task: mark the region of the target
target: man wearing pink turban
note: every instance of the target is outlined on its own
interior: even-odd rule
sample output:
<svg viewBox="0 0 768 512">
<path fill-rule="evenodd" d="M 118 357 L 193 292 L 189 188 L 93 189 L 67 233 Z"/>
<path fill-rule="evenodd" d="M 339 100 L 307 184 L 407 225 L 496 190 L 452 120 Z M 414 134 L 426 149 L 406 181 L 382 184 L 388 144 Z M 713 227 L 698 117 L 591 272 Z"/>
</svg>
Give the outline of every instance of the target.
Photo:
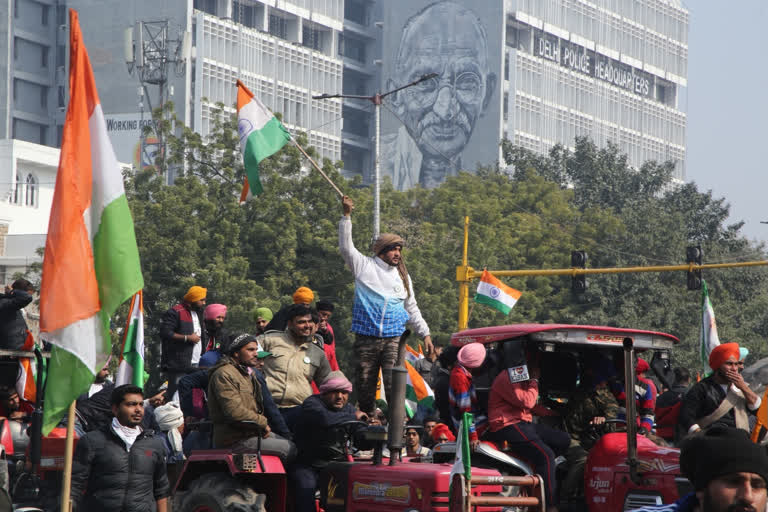
<svg viewBox="0 0 768 512">
<path fill-rule="evenodd" d="M 713 349 L 709 357 L 709 365 L 714 372 L 696 384 L 687 392 L 683 399 L 678 420 L 678 437 L 681 438 L 687 435 L 716 425 L 720 426 L 740 428 L 749 432 L 748 414 L 754 414 L 760 406 L 761 400 L 749 387 L 738 370 L 740 356 L 739 345 L 735 343 L 723 343 Z"/>
<path fill-rule="evenodd" d="M 472 413 L 474 421 L 470 426 L 469 435 L 470 444 L 474 450 L 479 444 L 479 438 L 488 426 L 486 412 L 480 411 L 473 380 L 473 373 L 478 371 L 486 358 L 486 350 L 483 344 L 475 342 L 464 346 L 459 350 L 456 363 L 451 371 L 449 385 L 449 400 L 451 417 L 455 431 L 460 428 L 464 412 Z"/>
</svg>

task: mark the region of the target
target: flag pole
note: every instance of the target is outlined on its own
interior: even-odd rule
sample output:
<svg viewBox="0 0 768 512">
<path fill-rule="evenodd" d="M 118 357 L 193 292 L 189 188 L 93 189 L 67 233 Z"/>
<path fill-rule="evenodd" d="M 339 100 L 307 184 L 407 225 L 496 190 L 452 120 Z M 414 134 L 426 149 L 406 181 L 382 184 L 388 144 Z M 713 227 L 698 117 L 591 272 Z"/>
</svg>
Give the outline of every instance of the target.
<svg viewBox="0 0 768 512">
<path fill-rule="evenodd" d="M 75 409 L 76 403 L 74 400 L 70 405 L 68 410 L 67 425 L 67 432 L 65 448 L 64 465 L 62 480 L 61 507 L 62 512 L 71 512 L 72 508 L 71 497 L 71 482 L 73 459 L 74 426 L 75 420 Z"/>
<path fill-rule="evenodd" d="M 342 199 L 345 196 L 342 192 L 337 186 L 311 157 L 298 143 L 292 135 L 290 140 L 309 161 L 316 170 L 323 176 L 339 195 Z"/>
</svg>

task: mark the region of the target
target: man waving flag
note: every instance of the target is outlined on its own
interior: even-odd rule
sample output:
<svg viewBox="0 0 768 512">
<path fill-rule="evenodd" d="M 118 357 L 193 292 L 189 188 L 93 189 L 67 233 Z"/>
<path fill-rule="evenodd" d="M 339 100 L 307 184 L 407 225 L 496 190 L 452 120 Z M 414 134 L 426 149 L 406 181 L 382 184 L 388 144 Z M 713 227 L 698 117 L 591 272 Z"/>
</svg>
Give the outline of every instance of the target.
<svg viewBox="0 0 768 512">
<path fill-rule="evenodd" d="M 77 13 L 70 9 L 70 98 L 64 125 L 61 152 L 44 254 L 40 300 L 40 336 L 52 344 L 45 397 L 44 434 L 54 428 L 70 404 L 81 394 L 86 392 L 111 352 L 109 329 L 110 318 L 121 304 L 143 287 L 143 282 L 133 224 L 124 189 L 121 171 L 110 142 L 91 67 L 81 32 Z"/>
</svg>

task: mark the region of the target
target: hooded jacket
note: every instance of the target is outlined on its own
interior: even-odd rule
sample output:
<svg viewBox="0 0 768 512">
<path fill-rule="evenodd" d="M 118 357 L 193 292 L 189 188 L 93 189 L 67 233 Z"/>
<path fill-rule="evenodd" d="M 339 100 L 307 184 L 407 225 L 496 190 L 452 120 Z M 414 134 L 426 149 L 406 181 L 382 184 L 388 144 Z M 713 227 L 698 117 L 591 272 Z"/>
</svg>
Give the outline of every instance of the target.
<svg viewBox="0 0 768 512">
<path fill-rule="evenodd" d="M 27 334 L 27 325 L 21 310 L 31 303 L 33 299 L 32 295 L 22 290 L 12 290 L 10 293 L 0 294 L 0 348 L 7 349 L 20 350 L 24 345 Z"/>
<path fill-rule="evenodd" d="M 116 435 L 110 424 L 105 427 L 88 433 L 78 441 L 74 454 L 71 487 L 71 494 L 74 512 L 99 512 L 108 510 L 112 512 L 150 512 L 156 510 L 156 500 L 169 496 L 170 490 L 166 471 L 165 452 L 161 439 L 153 437 L 154 432 L 150 430 L 142 431 L 128 451 L 123 440 Z"/>
<path fill-rule="evenodd" d="M 229 356 L 223 356 L 216 365 L 209 371 L 208 392 L 207 392 L 209 416 L 213 424 L 213 441 L 216 448 L 228 447 L 240 440 L 264 434 L 268 423 L 265 412 L 260 383 L 254 375 L 248 373 L 247 369 Z M 240 423 L 244 421 L 254 422 L 254 424 Z"/>
</svg>

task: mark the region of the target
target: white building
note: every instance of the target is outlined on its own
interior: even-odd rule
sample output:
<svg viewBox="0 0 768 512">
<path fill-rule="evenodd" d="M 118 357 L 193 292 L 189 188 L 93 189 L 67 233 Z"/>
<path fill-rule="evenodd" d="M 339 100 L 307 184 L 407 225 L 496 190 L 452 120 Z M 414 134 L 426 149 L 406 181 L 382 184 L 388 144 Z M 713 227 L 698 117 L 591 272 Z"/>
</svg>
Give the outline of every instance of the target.
<svg viewBox="0 0 768 512">
<path fill-rule="evenodd" d="M 2 192 L 0 199 L 0 284 L 8 284 L 15 273 L 24 273 L 32 262 L 40 262 L 41 258 L 36 254 L 37 249 L 44 246 L 52 202 L 59 159 L 58 149 L 22 141 L 5 139 L 0 141 L 0 185 Z"/>
</svg>

